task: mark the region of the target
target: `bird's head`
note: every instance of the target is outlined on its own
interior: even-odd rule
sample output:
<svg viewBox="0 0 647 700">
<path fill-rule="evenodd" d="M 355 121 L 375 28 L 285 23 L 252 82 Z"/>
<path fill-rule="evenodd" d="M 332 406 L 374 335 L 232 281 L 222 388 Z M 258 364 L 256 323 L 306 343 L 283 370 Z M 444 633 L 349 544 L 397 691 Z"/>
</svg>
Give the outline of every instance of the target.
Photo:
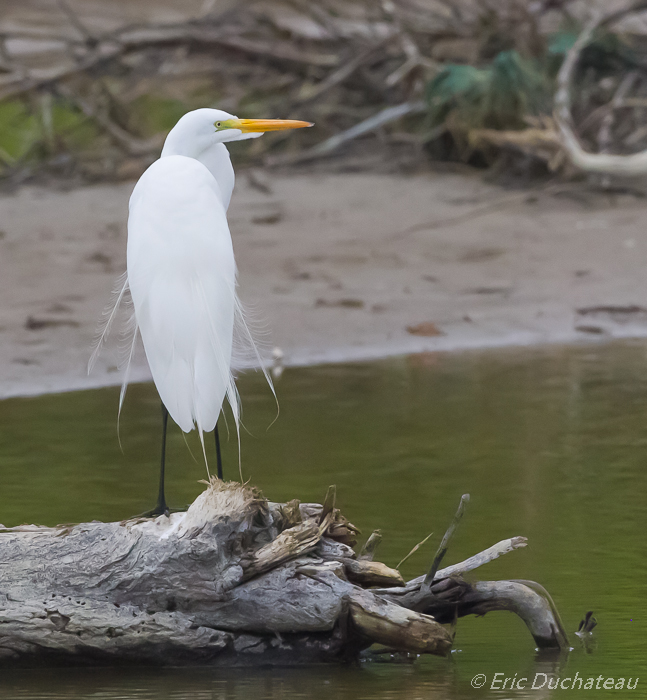
<svg viewBox="0 0 647 700">
<path fill-rule="evenodd" d="M 266 119 L 240 119 L 224 111 L 215 109 L 203 108 L 189 112 L 181 117 L 169 134 L 165 143 L 163 154 L 176 153 L 196 157 L 205 150 L 217 143 L 222 143 L 260 137 L 264 132 L 307 127 L 314 125 L 309 122 L 294 120 Z"/>
</svg>

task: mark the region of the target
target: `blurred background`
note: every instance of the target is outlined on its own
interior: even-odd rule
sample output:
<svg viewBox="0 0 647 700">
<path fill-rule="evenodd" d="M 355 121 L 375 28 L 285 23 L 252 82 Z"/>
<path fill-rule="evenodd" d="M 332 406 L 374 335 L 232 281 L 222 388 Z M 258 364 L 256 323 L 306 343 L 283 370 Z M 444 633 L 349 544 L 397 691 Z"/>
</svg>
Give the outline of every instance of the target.
<svg viewBox="0 0 647 700">
<path fill-rule="evenodd" d="M 638 3 L 554 0 L 240 1 L 5 0 L 0 9 L 0 276 L 5 367 L 0 396 L 119 382 L 117 354 L 104 356 L 93 379 L 85 377 L 85 363 L 98 318 L 116 276 L 124 270 L 127 202 L 133 183 L 158 155 L 166 133 L 187 110 L 213 105 L 242 117 L 298 118 L 313 121 L 316 127 L 229 144 L 239 180 L 229 214 L 243 297 L 267 328 L 265 355 L 296 364 L 458 348 L 647 335 L 646 235 L 643 228 L 646 165 L 627 157 L 647 149 L 647 15 Z M 149 377 L 142 356 L 134 377 Z M 595 19 L 596 30 L 578 43 Z"/>
<path fill-rule="evenodd" d="M 0 175 L 5 185 L 48 176 L 83 181 L 135 178 L 156 157 L 165 134 L 187 109 L 213 105 L 243 117 L 298 117 L 316 122 L 316 130 L 233 144 L 238 164 L 302 164 L 335 170 L 413 171 L 440 162 L 457 162 L 492 170 L 494 175 L 533 178 L 568 169 L 552 119 L 556 75 L 564 57 L 591 16 L 628 8 L 629 2 L 596 0 L 325 0 L 317 3 L 304 0 L 189 0 L 180 3 L 169 0 L 4 0 L 0 14 Z M 647 148 L 646 109 L 647 19 L 636 12 L 623 14 L 616 23 L 599 31 L 580 57 L 572 98 L 575 123 L 581 139 L 589 149 L 625 153 Z"/>
</svg>

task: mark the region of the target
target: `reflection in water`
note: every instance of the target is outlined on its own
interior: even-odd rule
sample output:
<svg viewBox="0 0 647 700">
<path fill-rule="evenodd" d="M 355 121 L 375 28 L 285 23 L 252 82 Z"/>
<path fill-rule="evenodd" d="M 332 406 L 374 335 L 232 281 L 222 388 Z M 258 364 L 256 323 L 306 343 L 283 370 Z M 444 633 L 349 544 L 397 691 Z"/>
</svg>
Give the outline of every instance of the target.
<svg viewBox="0 0 647 700">
<path fill-rule="evenodd" d="M 508 536 L 526 535 L 531 546 L 508 555 L 476 572 L 480 578 L 529 578 L 550 590 L 571 634 L 588 608 L 594 610 L 599 622 L 596 647 L 588 655 L 573 634 L 571 655 L 546 660 L 535 656 L 530 636 L 519 619 L 503 612 L 458 621 L 455 650 L 449 659 L 424 658 L 413 664 L 362 663 L 354 666 L 277 669 L 52 670 L 2 672 L 0 698 L 28 700 L 74 698 L 130 699 L 315 698 L 530 698 L 588 695 L 587 691 L 537 689 L 491 690 L 492 678 L 572 677 L 639 678 L 647 654 L 644 537 L 646 527 L 647 361 L 644 345 L 627 343 L 608 346 L 427 355 L 375 363 L 286 370 L 277 386 L 281 407 L 280 419 L 267 431 L 276 409 L 262 378 L 250 374 L 240 380 L 247 430 L 242 439 L 243 470 L 272 500 L 321 500 L 329 484 L 336 483 L 342 511 L 367 534 L 379 526 L 385 535 L 378 556 L 392 566 L 432 530 L 437 534 L 402 567 L 406 579 L 425 570 L 462 493 L 471 492 L 472 501 L 451 546 L 446 563 L 456 562 Z M 130 389 L 122 419 L 123 455 L 117 445 L 115 419 L 118 389 L 0 402 L 0 519 L 6 526 L 28 521 L 49 524 L 95 519 L 120 519 L 153 506 L 160 435 L 158 400 L 152 386 L 142 385 Z M 205 466 L 192 458 L 178 429 L 170 433 L 168 496 L 172 506 L 190 502 L 200 490 Z M 232 437 L 225 449 L 225 468 L 231 478 L 237 473 L 236 441 Z M 481 689 L 470 684 L 479 673 L 487 678 Z M 193 434 L 187 442 L 197 457 L 201 453 Z M 637 687 L 647 686 L 647 673 Z"/>
</svg>

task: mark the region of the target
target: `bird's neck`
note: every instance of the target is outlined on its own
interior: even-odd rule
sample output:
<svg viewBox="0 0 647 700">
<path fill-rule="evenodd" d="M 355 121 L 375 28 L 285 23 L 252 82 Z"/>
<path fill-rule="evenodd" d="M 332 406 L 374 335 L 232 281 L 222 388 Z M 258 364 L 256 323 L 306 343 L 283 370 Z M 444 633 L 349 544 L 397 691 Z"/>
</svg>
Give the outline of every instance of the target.
<svg viewBox="0 0 647 700">
<path fill-rule="evenodd" d="M 175 138 L 172 130 L 166 140 L 160 157 L 179 155 L 196 159 L 206 167 L 215 179 L 221 192 L 224 208 L 228 208 L 234 186 L 235 177 L 228 150 L 223 143 L 214 143 L 206 144 L 201 149 L 196 145 L 191 148 L 187 148 L 187 144 L 182 140 Z"/>
</svg>

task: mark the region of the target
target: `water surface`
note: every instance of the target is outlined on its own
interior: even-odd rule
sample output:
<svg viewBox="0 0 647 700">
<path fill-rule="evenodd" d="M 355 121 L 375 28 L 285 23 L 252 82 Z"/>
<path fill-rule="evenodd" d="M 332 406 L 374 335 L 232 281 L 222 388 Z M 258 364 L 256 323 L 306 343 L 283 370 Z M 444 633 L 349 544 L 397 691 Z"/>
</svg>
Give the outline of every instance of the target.
<svg viewBox="0 0 647 700">
<path fill-rule="evenodd" d="M 538 581 L 551 592 L 570 633 L 590 608 L 599 620 L 595 644 L 587 652 L 572 634 L 573 652 L 556 660 L 538 657 L 524 625 L 508 612 L 459 620 L 454 652 L 449 659 L 425 658 L 412 665 L 363 663 L 356 666 L 283 669 L 54 670 L 2 672 L 0 697 L 9 700 L 61 700 L 67 698 L 202 700 L 256 698 L 295 700 L 299 698 L 387 699 L 420 698 L 591 696 L 591 691 L 529 689 L 537 672 L 568 676 L 639 679 L 637 691 L 599 690 L 595 694 L 647 696 L 646 510 L 647 472 L 647 346 L 636 342 L 613 345 L 421 355 L 375 363 L 288 369 L 277 384 L 281 415 L 268 431 L 277 409 L 261 377 L 249 374 L 240 379 L 246 429 L 241 436 L 243 471 L 271 500 L 321 501 L 329 484 L 337 484 L 339 507 L 366 535 L 379 526 L 385 536 L 378 556 L 392 566 L 432 530 L 435 536 L 402 569 L 406 579 L 424 572 L 463 492 L 473 497 L 445 562 L 449 565 L 514 534 L 528 536 L 530 545 L 478 570 L 482 579 L 526 578 Z M 116 388 L 0 402 L 0 521 L 6 525 L 123 519 L 154 505 L 161 421 L 155 388 L 139 384 L 130 388 L 121 424 L 122 454 L 116 437 Z M 169 437 L 167 497 L 172 506 L 189 503 L 203 487 L 198 482 L 206 475 L 198 441 L 174 428 Z M 531 679 L 526 691 L 489 690 L 494 673 Z M 226 477 L 237 474 L 237 443 L 233 432 L 224 453 Z M 472 689 L 470 680 L 479 673 L 488 678 L 484 689 Z"/>
</svg>

